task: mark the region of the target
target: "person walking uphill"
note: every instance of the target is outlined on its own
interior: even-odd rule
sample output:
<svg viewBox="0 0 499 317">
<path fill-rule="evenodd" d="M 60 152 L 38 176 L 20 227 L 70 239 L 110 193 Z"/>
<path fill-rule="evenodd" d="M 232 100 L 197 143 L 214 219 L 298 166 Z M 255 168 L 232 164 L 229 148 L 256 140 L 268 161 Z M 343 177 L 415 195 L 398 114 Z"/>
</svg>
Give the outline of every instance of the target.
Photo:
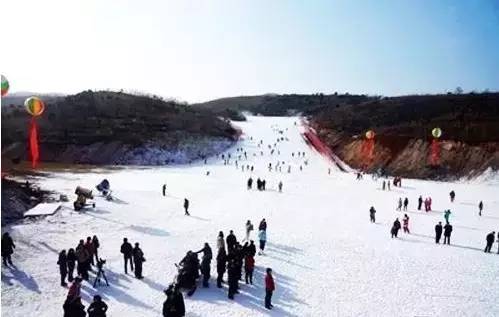
<svg viewBox="0 0 499 317">
<path fill-rule="evenodd" d="M 370 213 L 370 221 L 373 223 L 375 223 L 375 215 L 376 211 L 372 205 L 369 211 Z"/>
<path fill-rule="evenodd" d="M 185 215 L 188 215 L 189 217 L 190 213 L 188 212 L 189 206 L 189 201 L 186 197 L 184 200 L 184 205 Z"/>
<path fill-rule="evenodd" d="M 260 230 L 258 234 L 259 241 L 260 243 L 259 247 L 260 249 L 258 253 L 260 255 L 262 255 L 264 250 L 267 239 L 266 235 L 266 231 L 264 230 Z"/>
<path fill-rule="evenodd" d="M 439 242 L 441 238 L 443 229 L 442 224 L 440 221 L 436 226 L 435 224 L 435 243 L 439 244 Z"/>
<path fill-rule="evenodd" d="M 8 266 L 8 264 L 13 265 L 12 261 L 11 256 L 14 253 L 15 245 L 13 241 L 8 232 L 6 232 L 2 235 L 1 244 L 1 254 L 3 261 L 4 266 Z"/>
<path fill-rule="evenodd" d="M 486 238 L 486 246 L 484 252 L 486 253 L 490 253 L 491 251 L 491 249 L 495 240 L 495 231 L 493 231 L 487 235 Z"/>
<path fill-rule="evenodd" d="M 60 277 L 60 285 L 65 287 L 67 285 L 65 281 L 68 272 L 67 263 L 67 259 L 66 250 L 62 250 L 59 254 L 58 260 L 57 263 L 59 267 Z"/>
<path fill-rule="evenodd" d="M 448 223 L 444 226 L 444 244 L 450 244 L 450 239 L 453 228 L 451 224 L 450 226 L 450 223 L 446 222 Z"/>
<path fill-rule="evenodd" d="M 265 298 L 265 308 L 270 309 L 274 308 L 273 307 L 271 300 L 273 292 L 275 289 L 275 285 L 274 280 L 272 274 L 272 269 L 267 267 L 266 271 L 265 282 L 265 289 L 266 293 Z"/>
<path fill-rule="evenodd" d="M 123 239 L 123 243 L 121 246 L 120 252 L 123 254 L 124 258 L 124 268 L 125 274 L 128 274 L 127 269 L 127 265 L 129 261 L 130 263 L 131 271 L 134 271 L 134 267 L 132 259 L 133 252 L 133 248 L 131 244 L 128 242 L 127 238 L 125 238 Z"/>
<path fill-rule="evenodd" d="M 136 279 L 141 279 L 143 278 L 142 271 L 142 266 L 145 261 L 144 255 L 142 250 L 140 249 L 139 244 L 140 243 L 135 243 L 135 246 L 132 252 L 134 265 L 135 265 L 135 271 L 134 271 Z"/>
</svg>

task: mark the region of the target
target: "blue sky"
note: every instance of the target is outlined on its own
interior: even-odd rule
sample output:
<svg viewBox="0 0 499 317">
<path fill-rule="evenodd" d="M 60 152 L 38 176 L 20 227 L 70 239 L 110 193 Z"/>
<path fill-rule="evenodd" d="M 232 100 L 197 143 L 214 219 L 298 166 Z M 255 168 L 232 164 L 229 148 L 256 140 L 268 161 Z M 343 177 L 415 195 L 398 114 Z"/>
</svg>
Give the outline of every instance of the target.
<svg viewBox="0 0 499 317">
<path fill-rule="evenodd" d="M 499 1 L 444 1 L 438 0 L 344 1 L 132 1 L 1 0 L 1 17 L 3 28 L 0 58 L 0 71 L 8 77 L 12 91 L 28 91 L 73 93 L 88 89 L 121 89 L 149 92 L 192 102 L 227 96 L 273 93 L 290 93 L 343 92 L 388 95 L 446 92 L 460 86 L 466 91 L 499 90 Z"/>
</svg>

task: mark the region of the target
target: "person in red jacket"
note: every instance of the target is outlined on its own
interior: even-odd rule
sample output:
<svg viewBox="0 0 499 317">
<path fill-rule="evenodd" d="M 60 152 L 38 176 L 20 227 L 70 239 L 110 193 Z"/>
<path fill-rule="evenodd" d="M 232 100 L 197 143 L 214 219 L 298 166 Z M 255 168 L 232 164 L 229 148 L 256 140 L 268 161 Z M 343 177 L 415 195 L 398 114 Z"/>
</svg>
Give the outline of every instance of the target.
<svg viewBox="0 0 499 317">
<path fill-rule="evenodd" d="M 265 307 L 268 309 L 272 309 L 273 305 L 271 304 L 271 300 L 273 292 L 275 288 L 274 280 L 272 276 L 272 271 L 271 267 L 266 269 L 265 284 L 266 291 L 265 300 Z"/>
<path fill-rule="evenodd" d="M 255 261 L 252 255 L 249 254 L 245 256 L 245 280 L 246 284 L 253 284 L 252 281 L 253 273 Z"/>
</svg>

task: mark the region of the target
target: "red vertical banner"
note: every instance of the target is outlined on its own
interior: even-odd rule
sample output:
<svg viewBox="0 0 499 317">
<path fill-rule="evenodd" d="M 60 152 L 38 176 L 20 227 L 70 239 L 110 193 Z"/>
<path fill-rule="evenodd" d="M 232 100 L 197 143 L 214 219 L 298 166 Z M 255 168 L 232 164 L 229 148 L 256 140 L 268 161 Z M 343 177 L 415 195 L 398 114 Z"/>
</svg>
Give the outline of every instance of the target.
<svg viewBox="0 0 499 317">
<path fill-rule="evenodd" d="M 39 154 L 38 135 L 37 126 L 35 117 L 32 117 L 31 119 L 29 136 L 29 140 L 30 150 L 31 156 L 32 168 L 36 168 L 36 166 L 39 160 Z"/>
<path fill-rule="evenodd" d="M 434 138 L 432 141 L 431 148 L 430 161 L 431 165 L 435 166 L 439 164 L 439 153 L 440 149 L 439 142 L 437 138 Z"/>
</svg>

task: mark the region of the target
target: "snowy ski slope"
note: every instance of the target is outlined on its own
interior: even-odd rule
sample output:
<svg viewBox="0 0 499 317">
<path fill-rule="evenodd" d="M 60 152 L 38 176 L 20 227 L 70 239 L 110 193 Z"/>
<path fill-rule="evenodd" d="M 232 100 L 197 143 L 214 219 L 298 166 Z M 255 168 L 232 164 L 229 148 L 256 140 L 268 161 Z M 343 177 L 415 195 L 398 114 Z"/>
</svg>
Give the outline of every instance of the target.
<svg viewBox="0 0 499 317">
<path fill-rule="evenodd" d="M 42 187 L 63 192 L 73 199 L 76 185 L 92 188 L 105 177 L 110 181 L 117 203 L 96 197 L 97 209 L 81 213 L 72 211 L 71 202 L 54 215 L 1 229 L 10 231 L 17 246 L 13 259 L 18 269 L 2 268 L 2 313 L 6 316 L 61 316 L 67 289 L 59 286 L 57 255 L 60 250 L 76 247 L 78 240 L 96 234 L 101 241 L 100 256 L 107 259 L 106 272 L 112 286 L 95 289 L 87 283 L 82 284 L 83 301 L 87 308 L 93 294 L 100 293 L 110 308 L 107 316 L 160 316 L 165 295 L 161 292 L 173 279 L 176 272 L 174 264 L 184 256 L 187 250 L 199 250 L 207 241 L 215 252 L 217 231 L 234 229 L 239 241 L 244 237 L 244 224 L 249 218 L 256 226 L 264 216 L 268 223 L 266 256 L 256 256 L 255 285 L 244 285 L 234 301 L 227 300 L 227 288 L 217 289 L 214 280 L 216 264 L 212 262 L 211 288 L 199 288 L 192 297 L 186 299 L 187 316 L 499 316 L 499 259 L 496 242 L 492 254 L 484 254 L 485 235 L 492 230 L 499 231 L 499 182 L 447 183 L 403 179 L 402 188 L 393 188 L 390 192 L 381 190 L 381 180 L 373 181 L 368 175 L 361 181 L 355 180 L 355 174 L 339 172 L 333 164 L 307 146 L 300 135 L 299 118 L 249 117 L 247 122 L 238 124 L 244 132 L 244 138 L 237 146 L 248 152 L 248 160 L 225 166 L 221 159 L 212 158 L 207 164 L 159 168 L 132 167 L 120 170 L 95 170 L 82 173 L 54 173 L 39 181 Z M 144 281 L 123 273 L 122 257 L 119 251 L 123 236 L 140 243 L 147 260 L 144 264 Z M 390 239 L 389 230 L 396 216 L 402 221 L 403 213 L 394 210 L 399 197 L 409 197 L 410 235 L 400 233 L 399 239 Z M 450 246 L 436 245 L 433 240 L 435 223 L 443 220 L 443 209 L 452 209 L 451 223 L 455 226 Z M 263 308 L 263 274 L 266 267 L 273 267 L 276 284 L 272 312 Z M 245 189 L 249 175 L 266 179 L 268 190 L 264 192 Z M 434 211 L 427 213 L 415 210 L 418 196 L 432 196 Z M 281 129 L 289 141 L 276 143 L 281 155 L 270 155 L 267 145 L 274 144 L 280 135 L 276 129 Z M 274 166 L 278 160 L 285 161 L 282 172 L 268 171 L 269 161 Z M 190 217 L 184 216 L 182 205 L 185 197 L 191 201 Z M 376 208 L 377 224 L 370 224 L 368 212 L 370 205 Z M 484 215 L 479 218 L 477 205 L 481 199 L 485 203 Z M 239 169 L 242 163 L 256 166 L 253 173 Z M 456 202 L 450 203 L 448 193 L 453 189 L 456 193 Z M 306 152 L 305 158 L 292 157 L 291 152 Z M 284 184 L 283 194 L 275 190 L 280 179 Z M 161 185 L 167 183 L 167 197 L 161 196 Z M 260 139 L 264 140 L 264 148 L 256 147 Z M 234 159 L 237 152 L 234 148 L 229 151 Z M 292 173 L 287 173 L 287 164 L 292 166 Z"/>
</svg>

